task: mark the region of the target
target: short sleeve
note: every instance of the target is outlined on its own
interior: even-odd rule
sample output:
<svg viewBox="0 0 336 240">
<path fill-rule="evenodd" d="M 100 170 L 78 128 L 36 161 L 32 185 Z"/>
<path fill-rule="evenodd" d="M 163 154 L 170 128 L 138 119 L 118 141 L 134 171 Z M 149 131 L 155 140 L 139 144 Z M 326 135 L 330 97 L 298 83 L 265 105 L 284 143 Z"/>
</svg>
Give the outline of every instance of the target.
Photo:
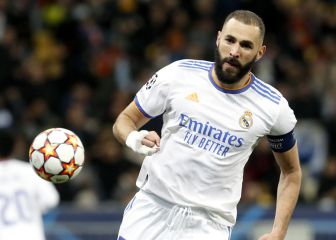
<svg viewBox="0 0 336 240">
<path fill-rule="evenodd" d="M 138 108 L 145 116 L 149 118 L 153 118 L 163 113 L 167 106 L 167 99 L 169 94 L 169 90 L 171 83 L 172 78 L 169 69 L 169 67 L 165 67 L 154 74 L 151 78 L 138 92 L 134 100 Z"/>
<path fill-rule="evenodd" d="M 278 136 L 286 134 L 293 130 L 296 124 L 297 120 L 292 109 L 290 107 L 286 99 L 282 97 L 282 98 L 280 102 L 280 108 L 278 117 L 269 134 L 271 136 Z"/>
</svg>

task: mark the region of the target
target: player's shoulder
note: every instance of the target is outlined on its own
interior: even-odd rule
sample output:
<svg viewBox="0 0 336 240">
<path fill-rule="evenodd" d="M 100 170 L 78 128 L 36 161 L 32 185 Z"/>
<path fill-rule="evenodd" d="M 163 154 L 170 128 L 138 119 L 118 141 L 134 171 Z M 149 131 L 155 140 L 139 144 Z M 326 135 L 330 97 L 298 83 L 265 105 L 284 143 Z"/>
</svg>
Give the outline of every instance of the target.
<svg viewBox="0 0 336 240">
<path fill-rule="evenodd" d="M 153 75 L 152 79 L 158 80 L 162 83 L 163 82 L 169 83 L 169 85 L 173 84 L 173 82 L 180 82 L 181 79 L 185 79 L 186 73 L 187 75 L 191 74 L 194 76 L 195 74 L 200 76 L 204 76 L 204 74 L 208 75 L 213 63 L 208 61 L 202 60 L 186 59 L 182 59 L 173 62 L 169 64 L 162 68 Z"/>
<path fill-rule="evenodd" d="M 267 101 L 275 103 L 277 105 L 279 105 L 282 101 L 286 101 L 286 100 L 283 96 L 280 91 L 270 84 L 258 78 L 253 74 L 252 73 L 253 82 L 252 80 L 251 89 L 255 92 L 256 92 L 259 97 L 260 95 L 260 98 L 264 99 Z"/>
<path fill-rule="evenodd" d="M 180 59 L 182 60 L 178 60 L 170 64 L 170 67 L 184 71 L 183 70 L 189 71 L 187 70 L 198 71 L 204 71 L 208 72 L 212 67 L 213 66 L 213 62 L 208 61 L 204 60 L 188 59 Z"/>
<path fill-rule="evenodd" d="M 10 165 L 14 167 L 26 169 L 27 168 L 31 168 L 31 165 L 29 163 L 19 159 L 13 158 L 7 161 L 11 164 Z"/>
<path fill-rule="evenodd" d="M 4 171 L 4 175 L 7 176 L 20 176 L 20 178 L 24 179 L 28 179 L 28 176 L 36 175 L 33 169 L 29 163 L 19 159 L 13 158 L 5 160 L 1 162 L 0 163 L 0 171 Z"/>
<path fill-rule="evenodd" d="M 21 175 L 28 176 L 32 176 L 36 175 L 31 165 L 27 162 L 20 159 L 12 158 L 14 159 L 7 160 L 9 161 L 8 163 L 10 170 L 11 171 L 20 172 Z"/>
</svg>

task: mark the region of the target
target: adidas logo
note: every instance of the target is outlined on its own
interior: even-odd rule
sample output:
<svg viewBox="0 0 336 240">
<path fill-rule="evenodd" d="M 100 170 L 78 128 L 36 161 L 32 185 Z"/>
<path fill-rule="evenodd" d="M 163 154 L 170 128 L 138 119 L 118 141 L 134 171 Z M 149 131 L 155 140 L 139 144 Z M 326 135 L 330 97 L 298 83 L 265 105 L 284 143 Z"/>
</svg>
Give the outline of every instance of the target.
<svg viewBox="0 0 336 240">
<path fill-rule="evenodd" d="M 192 93 L 189 95 L 185 97 L 185 99 L 195 102 L 199 102 L 198 96 L 196 92 L 195 92 L 193 93 Z"/>
</svg>

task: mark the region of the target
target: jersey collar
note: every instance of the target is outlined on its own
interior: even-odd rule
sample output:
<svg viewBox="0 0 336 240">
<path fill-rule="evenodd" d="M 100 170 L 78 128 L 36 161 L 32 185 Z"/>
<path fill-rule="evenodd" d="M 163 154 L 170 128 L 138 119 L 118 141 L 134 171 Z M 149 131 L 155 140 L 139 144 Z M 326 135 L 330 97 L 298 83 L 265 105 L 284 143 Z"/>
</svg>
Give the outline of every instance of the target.
<svg viewBox="0 0 336 240">
<path fill-rule="evenodd" d="M 236 89 L 226 89 L 219 86 L 214 80 L 212 76 L 212 71 L 214 67 L 214 64 L 210 69 L 208 73 L 209 79 L 212 85 L 218 90 L 225 93 L 232 94 L 238 94 L 243 92 L 250 88 L 254 80 L 254 76 L 251 72 L 250 75 L 250 79 L 248 83 L 244 86 L 242 88 Z"/>
</svg>

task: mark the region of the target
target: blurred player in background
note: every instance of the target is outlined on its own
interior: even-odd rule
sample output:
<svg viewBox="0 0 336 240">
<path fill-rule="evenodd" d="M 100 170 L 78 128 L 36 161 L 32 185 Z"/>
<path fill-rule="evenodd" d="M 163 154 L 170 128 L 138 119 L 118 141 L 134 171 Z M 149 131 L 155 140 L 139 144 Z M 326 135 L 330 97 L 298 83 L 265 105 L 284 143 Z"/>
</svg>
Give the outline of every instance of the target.
<svg viewBox="0 0 336 240">
<path fill-rule="evenodd" d="M 29 163 L 16 159 L 11 157 L 15 143 L 15 135 L 10 131 L 1 129 L 0 132 L 0 240 L 13 240 L 24 239 L 41 240 L 45 239 L 45 235 L 43 225 L 42 214 L 59 204 L 59 195 L 54 185 L 39 178 L 32 168 Z"/>
<path fill-rule="evenodd" d="M 297 146 L 293 134 L 296 118 L 286 99 L 276 89 L 260 80 L 251 73 L 252 65 L 261 58 L 267 49 L 263 44 L 265 29 L 263 21 L 254 12 L 237 10 L 228 16 L 218 34 L 216 42 L 215 62 L 188 59 L 177 61 L 159 70 L 140 90 L 133 101 L 118 117 L 113 128 L 114 134 L 119 141 L 139 153 L 147 155 L 143 163 L 137 182 L 140 190 L 126 208 L 124 216 L 119 232 L 119 239 L 134 240 L 175 239 L 202 239 L 222 240 L 230 238 L 232 228 L 236 221 L 236 208 L 241 196 L 244 167 L 259 138 L 267 136 L 277 162 L 281 170 L 276 205 L 276 210 L 273 228 L 259 239 L 283 240 L 285 237 L 292 213 L 297 201 L 300 187 L 301 177 Z M 154 131 L 139 130 L 147 121 L 163 113 L 163 124 L 161 137 Z"/>
</svg>

